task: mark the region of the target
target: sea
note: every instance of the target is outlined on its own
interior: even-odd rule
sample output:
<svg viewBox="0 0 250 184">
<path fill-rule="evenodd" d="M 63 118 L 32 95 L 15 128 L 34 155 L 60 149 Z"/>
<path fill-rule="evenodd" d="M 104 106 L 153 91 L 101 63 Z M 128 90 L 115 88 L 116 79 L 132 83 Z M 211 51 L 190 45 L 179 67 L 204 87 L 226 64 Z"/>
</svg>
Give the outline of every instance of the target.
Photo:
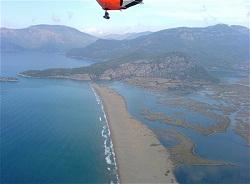
<svg viewBox="0 0 250 184">
<path fill-rule="evenodd" d="M 17 73 L 27 70 L 53 68 L 68 68 L 88 66 L 99 61 L 91 60 L 82 60 L 66 57 L 60 53 L 54 52 L 42 52 L 32 51 L 28 52 L 1 52 L 1 77 L 17 77 L 20 82 L 1 82 L 1 148 L 1 183 L 120 183 L 115 154 L 106 116 L 101 101 L 89 82 L 66 79 L 41 79 L 20 77 Z M 158 128 L 178 130 L 188 136 L 197 146 L 195 153 L 204 158 L 228 162 L 236 166 L 192 166 L 184 164 L 178 166 L 174 171 L 175 177 L 179 183 L 250 183 L 249 160 L 250 148 L 245 146 L 245 140 L 240 136 L 233 133 L 233 126 L 229 128 L 228 132 L 214 134 L 210 136 L 202 136 L 194 131 L 157 122 L 148 121 L 139 113 L 140 109 L 157 109 L 163 112 L 170 112 L 168 108 L 157 103 L 159 99 L 156 93 L 118 81 L 114 82 L 96 81 L 102 85 L 106 85 L 116 90 L 127 100 L 129 113 L 154 131 Z"/>
</svg>

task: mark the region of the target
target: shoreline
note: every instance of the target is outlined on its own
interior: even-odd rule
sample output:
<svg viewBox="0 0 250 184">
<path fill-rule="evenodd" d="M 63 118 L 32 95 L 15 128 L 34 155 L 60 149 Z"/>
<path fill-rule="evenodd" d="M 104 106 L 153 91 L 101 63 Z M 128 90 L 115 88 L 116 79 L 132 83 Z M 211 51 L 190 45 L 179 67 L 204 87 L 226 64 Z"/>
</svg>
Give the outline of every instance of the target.
<svg viewBox="0 0 250 184">
<path fill-rule="evenodd" d="M 176 164 L 181 165 L 179 164 L 184 164 L 200 166 L 223 166 L 221 165 L 237 166 L 234 164 L 228 163 L 220 161 L 207 159 L 201 157 L 195 153 L 195 150 L 197 146 L 195 142 L 194 142 L 190 139 L 184 134 L 176 130 L 167 129 L 163 130 L 161 129 L 157 129 L 156 133 L 163 139 L 167 141 L 171 139 L 176 140 L 177 143 L 178 141 L 178 144 L 170 148 L 170 152 Z"/>
<path fill-rule="evenodd" d="M 0 82 L 19 82 L 19 80 L 17 78 L 13 77 L 0 77 Z"/>
<path fill-rule="evenodd" d="M 165 116 L 164 118 L 164 114 L 162 112 L 154 113 L 155 114 L 151 113 L 148 109 L 141 109 L 140 112 L 141 115 L 145 115 L 144 118 L 150 121 L 159 121 L 169 125 L 176 126 L 191 130 L 196 132 L 204 136 L 210 136 L 217 133 L 223 132 L 227 132 L 229 130 L 231 123 L 230 121 L 229 124 L 225 129 L 216 130 L 216 129 L 211 132 L 211 130 L 207 133 L 202 132 L 202 131 L 197 129 L 197 128 L 192 127 L 189 125 L 179 121 L 180 122 L 175 121 L 179 118 L 174 119 L 171 115 L 170 117 L 173 119 L 169 120 L 168 121 L 168 116 Z M 182 120 L 186 121 L 186 119 L 184 119 Z M 206 130 L 204 129 L 203 129 L 201 130 Z"/>
<path fill-rule="evenodd" d="M 43 79 L 67 79 L 81 81 L 91 81 L 91 77 L 90 79 L 89 75 L 79 75 L 63 76 L 56 76 L 40 77 L 36 77 L 30 76 L 23 74 L 20 73 L 17 75 L 23 77 L 28 78 Z"/>
<path fill-rule="evenodd" d="M 112 142 L 113 141 L 116 158 L 119 177 L 121 183 L 177 183 L 173 173 L 175 165 L 167 149 L 159 141 L 153 131 L 130 115 L 127 109 L 127 104 L 124 98 L 119 94 L 113 90 L 105 86 L 101 86 L 95 83 L 91 83 L 91 86 L 95 89 L 102 102 L 111 133 Z"/>
</svg>

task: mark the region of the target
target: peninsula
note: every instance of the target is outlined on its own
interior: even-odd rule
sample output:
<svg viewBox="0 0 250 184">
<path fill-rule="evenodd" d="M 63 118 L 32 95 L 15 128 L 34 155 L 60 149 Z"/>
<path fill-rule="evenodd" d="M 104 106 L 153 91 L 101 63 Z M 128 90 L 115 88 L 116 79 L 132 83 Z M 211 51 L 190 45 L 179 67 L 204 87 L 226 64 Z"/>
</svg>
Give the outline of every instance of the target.
<svg viewBox="0 0 250 184">
<path fill-rule="evenodd" d="M 158 136 L 166 141 L 171 142 L 176 144 L 174 146 L 170 146 L 169 150 L 173 159 L 177 165 L 181 164 L 198 165 L 208 165 L 212 166 L 221 165 L 225 165 L 236 166 L 233 164 L 218 161 L 205 159 L 200 157 L 194 153 L 195 147 L 196 149 L 196 144 L 190 139 L 186 136 L 178 131 L 174 130 L 166 129 L 158 129 L 157 128 L 156 133 Z"/>
<path fill-rule="evenodd" d="M 128 55 L 124 55 L 116 59 L 96 63 L 89 66 L 69 69 L 63 68 L 59 68 L 40 70 L 30 70 L 19 73 L 19 75 L 24 77 L 47 78 L 65 78 L 77 80 L 85 80 L 89 81 L 94 80 L 116 80 L 127 79 L 127 82 L 132 84 L 141 83 L 143 87 L 148 86 L 152 86 L 152 89 L 159 89 L 154 86 L 160 86 L 159 90 L 165 90 L 169 88 L 198 85 L 214 83 L 218 83 L 219 79 L 214 76 L 210 73 L 192 57 L 183 53 L 175 52 L 168 52 L 164 54 L 156 56 L 144 51 L 139 50 L 132 52 Z M 148 82 L 144 80 L 149 79 L 153 82 Z"/>
<path fill-rule="evenodd" d="M 175 165 L 170 156 L 169 152 L 159 141 L 154 133 L 145 125 L 130 115 L 127 108 L 126 100 L 115 91 L 105 86 L 101 86 L 95 83 L 91 84 L 98 94 L 102 101 L 109 125 L 116 155 L 119 176 L 121 183 L 176 183 L 176 181 L 173 172 Z"/>
</svg>

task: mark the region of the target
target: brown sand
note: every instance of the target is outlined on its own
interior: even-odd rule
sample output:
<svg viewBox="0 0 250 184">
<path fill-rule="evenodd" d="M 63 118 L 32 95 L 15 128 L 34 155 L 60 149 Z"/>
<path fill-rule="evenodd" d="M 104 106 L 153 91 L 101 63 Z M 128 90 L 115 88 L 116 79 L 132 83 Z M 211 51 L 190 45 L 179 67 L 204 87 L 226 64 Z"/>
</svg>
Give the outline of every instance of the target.
<svg viewBox="0 0 250 184">
<path fill-rule="evenodd" d="M 161 144 L 152 131 L 145 125 L 131 116 L 128 111 L 125 99 L 115 91 L 105 86 L 99 86 L 98 84 L 92 83 L 93 88 L 95 89 L 102 101 L 109 125 L 114 146 L 118 168 L 119 176 L 121 183 L 176 183 L 173 173 L 174 164 L 167 149 L 163 146 Z"/>
</svg>

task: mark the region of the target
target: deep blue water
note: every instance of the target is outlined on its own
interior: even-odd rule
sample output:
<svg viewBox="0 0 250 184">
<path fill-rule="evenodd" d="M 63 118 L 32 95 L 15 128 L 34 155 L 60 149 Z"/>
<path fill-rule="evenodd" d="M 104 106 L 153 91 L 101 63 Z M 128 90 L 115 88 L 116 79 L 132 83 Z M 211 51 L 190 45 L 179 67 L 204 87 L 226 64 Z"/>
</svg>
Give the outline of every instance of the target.
<svg viewBox="0 0 250 184">
<path fill-rule="evenodd" d="M 90 60 L 82 60 L 78 59 L 68 58 L 61 54 L 56 52 L 45 52 L 29 51 L 27 52 L 0 52 L 2 61 L 1 64 L 1 76 L 8 77 L 17 77 L 18 73 L 27 70 L 38 70 L 50 68 L 70 68 L 77 67 L 88 66 L 98 61 Z"/>
<path fill-rule="evenodd" d="M 114 164 L 109 134 L 102 106 L 88 82 L 84 82 L 60 79 L 35 79 L 19 77 L 20 82 L 1 82 L 1 183 L 104 183 L 117 182 L 116 167 Z M 39 69 L 55 67 L 77 67 L 91 64 L 94 61 L 86 61 L 67 58 L 57 53 L 25 52 L 17 53 L 1 53 L 1 76 L 16 77 L 19 72 L 29 69 Z"/>
<path fill-rule="evenodd" d="M 20 82 L 1 82 L 1 183 L 104 183 L 117 182 L 116 167 L 112 153 L 112 146 L 105 117 L 101 103 L 88 82 L 59 79 L 37 79 L 25 78 L 17 76 L 19 72 L 30 69 L 59 68 L 70 68 L 90 65 L 96 61 L 80 60 L 65 57 L 59 53 L 47 52 L 19 52 L 15 53 L 1 53 L 1 76 L 19 78 Z M 233 134 L 232 125 L 228 132 L 215 134 L 210 136 L 203 136 L 191 130 L 146 120 L 139 112 L 140 108 L 152 109 L 153 112 L 161 112 L 174 116 L 175 109 L 158 104 L 157 95 L 149 91 L 119 82 L 99 82 L 115 89 L 126 99 L 130 113 L 153 130 L 158 128 L 179 130 L 186 135 L 198 145 L 194 153 L 204 158 L 228 162 L 237 166 L 197 166 L 181 165 L 175 169 L 176 178 L 181 183 L 249 183 L 249 147 L 245 147 L 245 140 L 238 135 Z M 215 103 L 207 98 L 199 96 L 198 100 L 208 103 Z M 183 111 L 184 115 L 188 114 L 183 107 L 176 110 Z M 189 97 L 197 99 L 195 95 Z M 194 112 L 192 116 L 198 116 Z"/>
</svg>

